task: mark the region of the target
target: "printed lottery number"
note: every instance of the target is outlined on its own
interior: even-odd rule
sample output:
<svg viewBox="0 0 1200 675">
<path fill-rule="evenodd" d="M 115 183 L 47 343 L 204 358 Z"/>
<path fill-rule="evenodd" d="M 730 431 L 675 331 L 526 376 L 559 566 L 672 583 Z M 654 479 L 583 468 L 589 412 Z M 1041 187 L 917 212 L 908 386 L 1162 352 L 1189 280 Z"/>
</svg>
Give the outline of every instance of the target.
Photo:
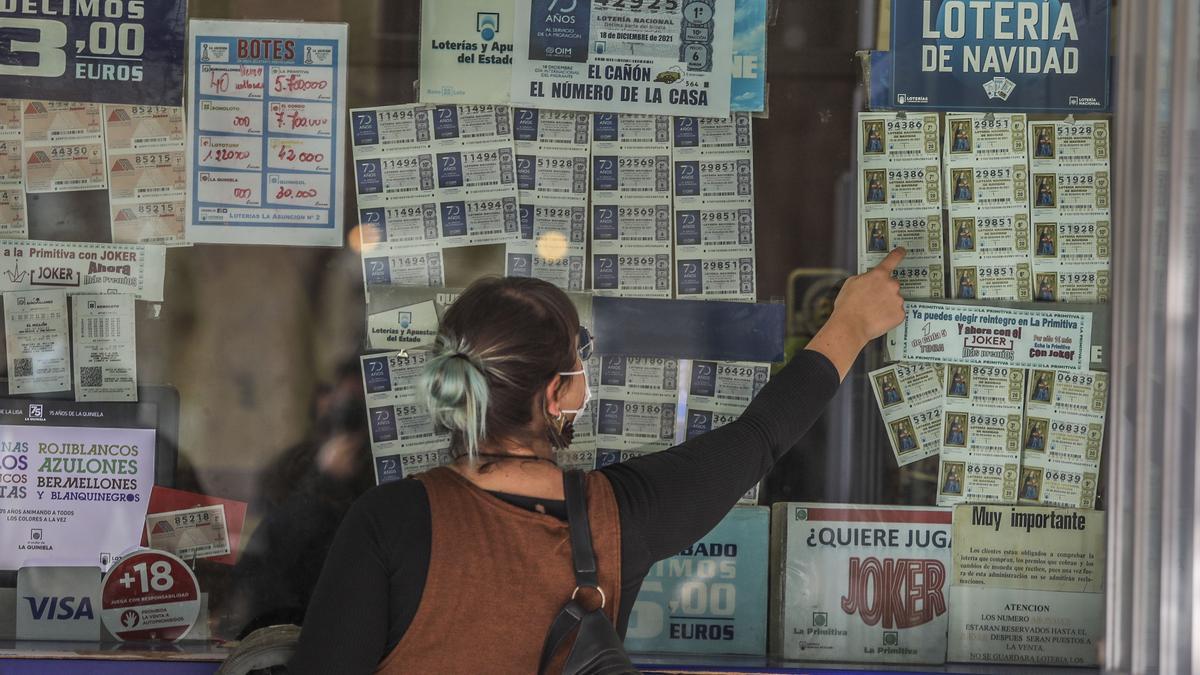
<svg viewBox="0 0 1200 675">
<path fill-rule="evenodd" d="M 597 8 L 636 11 L 657 12 L 661 11 L 672 12 L 679 10 L 679 0 L 594 0 L 594 4 Z M 556 6 L 569 4 L 571 8 L 560 10 L 566 13 L 572 12 L 577 4 L 577 0 L 552 0 L 550 11 L 554 11 Z"/>
</svg>

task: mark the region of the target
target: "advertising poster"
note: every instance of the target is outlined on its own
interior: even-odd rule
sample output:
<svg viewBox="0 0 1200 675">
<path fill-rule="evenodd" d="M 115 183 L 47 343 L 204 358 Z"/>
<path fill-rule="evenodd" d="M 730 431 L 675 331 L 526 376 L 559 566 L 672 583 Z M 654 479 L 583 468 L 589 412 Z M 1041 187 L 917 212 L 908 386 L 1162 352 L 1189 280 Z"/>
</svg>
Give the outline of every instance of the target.
<svg viewBox="0 0 1200 675">
<path fill-rule="evenodd" d="M 0 473 L 5 475 L 0 491 L 0 569 L 13 570 L 32 564 L 77 564 L 106 566 L 113 557 L 139 544 L 154 477 L 156 431 L 139 425 L 134 408 L 56 401 L 7 400 L 0 400 Z"/>
<path fill-rule="evenodd" d="M 514 5 L 512 1 L 494 0 L 423 0 L 421 10 L 421 43 L 418 97 L 421 103 L 507 104 L 510 99 L 513 57 Z"/>
<path fill-rule="evenodd" d="M 1076 371 L 1085 370 L 1091 361 L 1092 314 L 1026 310 L 908 302 L 906 306 L 906 320 L 894 333 L 900 348 L 896 354 L 900 360 L 940 363 L 953 363 Z"/>
<path fill-rule="evenodd" d="M 263 244 L 310 246 L 341 246 L 344 180 L 342 162 L 346 99 L 347 25 L 339 24 L 193 20 L 188 51 L 191 55 L 188 125 L 188 190 L 187 239 L 196 243 Z"/>
<path fill-rule="evenodd" d="M 731 104 L 731 111 L 758 113 L 766 111 L 767 83 L 767 22 L 768 0 L 736 0 Z"/>
<path fill-rule="evenodd" d="M 187 13 L 187 0 L 129 0 L 40 2 L 8 0 L 0 4 L 0 53 L 4 53 L 4 66 L 0 71 L 0 90 L 11 98 L 153 105 L 181 105 L 183 98 L 184 33 Z"/>
<path fill-rule="evenodd" d="M 771 593 L 772 651 L 786 659 L 911 664 L 940 664 L 946 660 L 946 634 L 948 624 L 952 510 L 929 507 L 887 507 L 826 504 L 778 503 L 772 507 Z"/>
<path fill-rule="evenodd" d="M 1109 0 L 1016 0 L 1012 2 L 964 2 L 957 0 L 892 0 L 890 107 L 909 110 L 1059 112 L 1107 112 L 1110 107 L 1110 22 L 1111 4 Z"/>
<path fill-rule="evenodd" d="M 516 106 L 587 111 L 725 117 L 730 113 L 735 2 L 713 0 L 667 0 L 663 2 L 625 2 L 609 0 L 517 0 L 512 99 Z"/>
<path fill-rule="evenodd" d="M 765 507 L 735 507 L 712 531 L 673 557 L 657 562 L 645 577 L 632 611 L 624 644 L 630 650 L 640 652 L 765 655 L 767 632 L 767 584 L 769 509 Z"/>
<path fill-rule="evenodd" d="M 0 240 L 0 292 L 40 289 L 65 289 L 69 295 L 77 293 L 128 293 L 143 301 L 162 302 L 166 249 L 160 246 Z"/>
<path fill-rule="evenodd" d="M 949 593 L 950 600 L 948 660 L 958 662 L 1000 663 L 1057 666 L 1096 666 L 1105 618 L 1104 580 L 1106 572 L 1105 513 L 1096 511 L 1007 506 L 961 505 L 954 510 L 954 560 Z"/>
</svg>

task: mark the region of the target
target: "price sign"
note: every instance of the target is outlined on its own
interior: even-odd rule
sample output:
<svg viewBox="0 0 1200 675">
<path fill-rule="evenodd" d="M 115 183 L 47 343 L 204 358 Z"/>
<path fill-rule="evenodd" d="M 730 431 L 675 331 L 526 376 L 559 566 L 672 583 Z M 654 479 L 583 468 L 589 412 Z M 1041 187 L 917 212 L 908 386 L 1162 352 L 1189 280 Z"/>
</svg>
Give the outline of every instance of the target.
<svg viewBox="0 0 1200 675">
<path fill-rule="evenodd" d="M 162 551 L 146 549 L 123 558 L 110 569 L 102 582 L 101 620 L 110 633 L 122 640 L 153 640 L 176 641 L 185 636 L 195 622 L 199 612 L 200 596 L 198 583 L 192 570 L 178 557 Z"/>
<path fill-rule="evenodd" d="M 0 88 L 9 98 L 179 106 L 182 102 L 184 30 L 187 13 L 187 0 L 97 0 L 93 2 L 0 2 Z"/>
</svg>

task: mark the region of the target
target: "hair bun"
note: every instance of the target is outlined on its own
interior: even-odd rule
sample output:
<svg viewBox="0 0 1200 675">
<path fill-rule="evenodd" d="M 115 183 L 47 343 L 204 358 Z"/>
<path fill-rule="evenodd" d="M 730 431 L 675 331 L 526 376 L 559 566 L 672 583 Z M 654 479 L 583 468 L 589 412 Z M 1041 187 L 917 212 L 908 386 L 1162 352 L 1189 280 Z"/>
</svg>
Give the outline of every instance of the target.
<svg viewBox="0 0 1200 675">
<path fill-rule="evenodd" d="M 469 450 L 473 454 L 478 451 L 479 444 L 486 435 L 486 421 L 489 397 L 489 387 L 486 375 L 486 366 L 463 341 L 440 335 L 434 348 L 433 355 L 426 364 L 421 376 L 419 385 L 424 394 L 435 427 L 453 432 L 461 432 Z"/>
</svg>

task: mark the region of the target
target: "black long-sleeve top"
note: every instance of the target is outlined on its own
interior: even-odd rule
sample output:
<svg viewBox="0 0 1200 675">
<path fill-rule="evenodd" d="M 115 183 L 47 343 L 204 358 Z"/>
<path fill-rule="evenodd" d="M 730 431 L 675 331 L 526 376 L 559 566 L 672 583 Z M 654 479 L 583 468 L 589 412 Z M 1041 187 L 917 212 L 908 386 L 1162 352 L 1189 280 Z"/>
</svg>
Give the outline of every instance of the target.
<svg viewBox="0 0 1200 675">
<path fill-rule="evenodd" d="M 714 528 L 739 499 L 768 473 L 776 461 L 802 438 L 835 394 L 841 380 L 835 366 L 821 354 L 806 349 L 768 383 L 738 420 L 670 449 L 599 469 L 612 484 L 620 519 L 622 583 L 618 630 L 623 636 L 642 581 L 654 563 L 678 553 Z M 422 594 L 430 560 L 431 520 L 428 498 L 420 481 L 407 479 L 376 487 L 358 499 L 340 525 L 306 614 L 298 650 L 290 665 L 289 673 L 370 673 L 395 648 L 412 621 Z M 527 508 L 540 503 L 551 514 L 566 520 L 563 503 L 494 493 L 499 498 Z"/>
</svg>

